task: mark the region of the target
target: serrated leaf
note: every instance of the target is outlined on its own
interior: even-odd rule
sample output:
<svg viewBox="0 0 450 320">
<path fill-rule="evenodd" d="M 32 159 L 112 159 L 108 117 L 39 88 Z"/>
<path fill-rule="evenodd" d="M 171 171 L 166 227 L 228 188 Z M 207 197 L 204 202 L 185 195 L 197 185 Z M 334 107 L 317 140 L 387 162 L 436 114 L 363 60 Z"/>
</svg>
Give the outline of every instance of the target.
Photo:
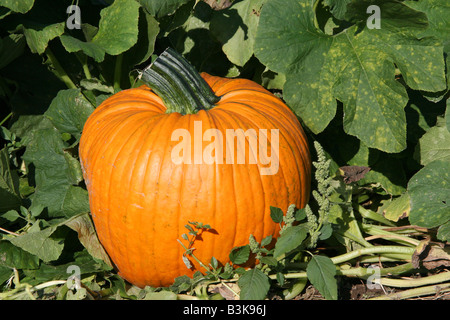
<svg viewBox="0 0 450 320">
<path fill-rule="evenodd" d="M 297 226 L 293 226 L 286 229 L 277 240 L 276 245 L 275 243 L 274 258 L 278 258 L 287 253 L 297 248 L 303 242 L 307 235 L 308 230 L 305 225 L 299 225 Z"/>
<path fill-rule="evenodd" d="M 309 262 L 306 270 L 308 279 L 317 290 L 328 300 L 337 300 L 338 295 L 337 292 L 337 280 L 335 279 L 336 273 L 336 267 L 333 263 L 331 259 L 325 256 L 315 255 Z"/>
<path fill-rule="evenodd" d="M 236 1 L 229 7 L 223 10 L 219 10 L 214 12 L 211 20 L 210 27 L 211 32 L 222 44 L 223 51 L 231 62 L 239 66 L 243 66 L 253 56 L 253 46 L 261 8 L 267 0 L 254 0 L 250 1 Z"/>
<path fill-rule="evenodd" d="M 382 25 L 381 29 L 369 29 L 365 27 L 352 26 L 336 35 L 326 35 L 316 27 L 313 2 L 305 0 L 269 0 L 262 9 L 255 45 L 255 54 L 263 63 L 273 71 L 285 73 L 287 77 L 284 89 L 284 97 L 288 103 L 314 133 L 318 133 L 324 130 L 336 113 L 336 99 L 342 101 L 344 106 L 344 130 L 349 134 L 357 137 L 369 147 L 376 148 L 390 153 L 402 151 L 406 148 L 406 121 L 403 109 L 408 101 L 405 88 L 395 80 L 394 62 L 399 67 L 408 85 L 415 89 L 433 91 L 444 90 L 446 86 L 444 70 L 443 47 L 437 40 L 430 38 L 424 39 L 406 28 L 395 27 L 391 24 Z M 417 16 L 417 11 L 401 4 L 402 16 L 411 18 L 402 20 L 406 26 L 414 22 L 412 18 Z"/>
<path fill-rule="evenodd" d="M 266 296 L 270 287 L 270 282 L 268 277 L 260 269 L 254 268 L 255 269 L 248 270 L 239 278 L 238 283 L 241 290 L 240 293 L 240 300 L 263 300 Z"/>
<path fill-rule="evenodd" d="M 242 246 L 238 247 L 232 249 L 229 255 L 229 257 L 232 263 L 237 265 L 242 264 L 248 261 L 250 253 L 250 248 L 247 244 L 246 246 Z"/>
<path fill-rule="evenodd" d="M 332 224 L 328 223 L 329 224 L 325 224 L 320 230 L 320 233 L 319 240 L 325 240 L 329 238 L 332 235 L 333 231 Z"/>
<path fill-rule="evenodd" d="M 411 209 L 409 219 L 411 224 L 431 228 L 439 226 L 450 220 L 450 161 L 437 160 L 428 164 L 413 176 L 408 183 L 408 192 L 410 197 Z"/>
<path fill-rule="evenodd" d="M 270 235 L 266 237 L 264 237 L 261 241 L 261 247 L 264 247 L 271 243 L 272 239 L 272 236 Z"/>
<path fill-rule="evenodd" d="M 283 220 L 284 213 L 283 212 L 280 208 L 270 206 L 270 215 L 272 219 L 275 223 L 281 223 Z"/>
<path fill-rule="evenodd" d="M 275 266 L 279 263 L 278 262 L 274 257 L 269 256 L 265 256 L 260 259 L 261 263 L 273 266 Z"/>
</svg>

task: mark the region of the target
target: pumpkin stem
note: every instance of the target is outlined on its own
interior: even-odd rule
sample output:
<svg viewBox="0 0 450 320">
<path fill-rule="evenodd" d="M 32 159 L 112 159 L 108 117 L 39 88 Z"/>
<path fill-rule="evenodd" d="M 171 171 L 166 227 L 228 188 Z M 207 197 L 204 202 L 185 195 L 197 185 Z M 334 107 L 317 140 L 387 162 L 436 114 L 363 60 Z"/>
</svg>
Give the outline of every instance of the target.
<svg viewBox="0 0 450 320">
<path fill-rule="evenodd" d="M 174 50 L 168 47 L 155 61 L 142 71 L 141 79 L 162 99 L 167 109 L 166 113 L 177 112 L 184 114 L 191 114 L 196 113 L 202 109 L 209 110 L 220 100 L 220 97 L 216 96 L 208 84 L 188 61 Z"/>
</svg>

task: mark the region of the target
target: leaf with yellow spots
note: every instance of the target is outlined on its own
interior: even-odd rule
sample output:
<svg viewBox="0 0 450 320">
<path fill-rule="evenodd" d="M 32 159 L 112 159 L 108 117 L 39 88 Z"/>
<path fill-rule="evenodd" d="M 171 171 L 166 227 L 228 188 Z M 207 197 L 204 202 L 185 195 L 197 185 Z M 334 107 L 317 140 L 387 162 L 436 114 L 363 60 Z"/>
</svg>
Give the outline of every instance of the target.
<svg viewBox="0 0 450 320">
<path fill-rule="evenodd" d="M 0 0 L 0 6 L 5 7 L 15 12 L 24 13 L 28 12 L 33 6 L 34 4 L 34 0 Z"/>
<path fill-rule="evenodd" d="M 427 165 L 412 177 L 408 184 L 408 192 L 410 196 L 411 209 L 409 219 L 411 224 L 431 228 L 442 225 L 450 221 L 450 161 L 436 160 Z"/>
<path fill-rule="evenodd" d="M 283 90 L 283 96 L 291 107 L 314 133 L 321 133 L 335 116 L 338 100 L 343 103 L 344 111 L 343 127 L 346 133 L 357 137 L 369 147 L 392 153 L 400 152 L 406 148 L 406 120 L 404 109 L 408 101 L 407 88 L 398 80 L 400 73 L 407 86 L 413 89 L 432 92 L 438 92 L 446 89 L 445 68 L 442 41 L 431 37 L 420 38 L 416 35 L 427 27 L 426 15 L 397 1 L 378 1 L 381 8 L 381 18 L 380 29 L 368 29 L 363 18 L 369 16 L 366 12 L 368 1 L 352 2 L 347 6 L 346 19 L 347 28 L 339 27 L 334 35 L 325 34 L 320 28 L 315 15 L 315 6 L 313 1 L 301 0 L 269 0 L 262 8 L 254 49 L 255 56 L 272 71 L 286 74 L 286 81 Z"/>
</svg>

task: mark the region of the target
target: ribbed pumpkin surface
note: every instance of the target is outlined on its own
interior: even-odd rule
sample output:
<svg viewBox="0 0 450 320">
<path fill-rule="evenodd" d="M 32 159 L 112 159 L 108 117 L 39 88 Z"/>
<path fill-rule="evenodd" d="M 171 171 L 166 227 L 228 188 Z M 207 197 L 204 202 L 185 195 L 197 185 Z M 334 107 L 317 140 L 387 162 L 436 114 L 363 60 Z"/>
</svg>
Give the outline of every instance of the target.
<svg viewBox="0 0 450 320">
<path fill-rule="evenodd" d="M 91 212 L 100 241 L 123 277 L 137 286 L 169 286 L 177 276 L 186 275 L 190 276 L 197 270 L 204 271 L 191 259 L 196 269 L 188 270 L 182 260 L 184 250 L 177 240 L 182 240 L 181 235 L 187 232 L 185 225 L 191 220 L 211 225 L 212 230 L 203 233 L 194 243 L 194 254 L 207 265 L 213 255 L 220 263 L 226 263 L 231 249 L 248 243 L 249 235 L 253 234 L 258 241 L 269 235 L 277 236 L 280 227 L 270 219 L 270 206 L 279 207 L 285 211 L 291 203 L 300 208 L 306 204 L 310 190 L 310 157 L 304 132 L 295 116 L 282 101 L 259 85 L 249 80 L 212 77 L 203 72 L 202 76 L 221 99 L 214 108 L 194 114 L 167 113 L 161 99 L 146 86 L 122 91 L 105 100 L 90 116 L 84 127 L 79 150 L 85 181 L 89 192 Z M 258 164 L 215 163 L 211 164 L 176 164 L 171 158 L 171 150 L 181 142 L 170 139 L 175 129 L 187 129 L 192 135 L 192 153 L 201 152 L 211 142 L 204 142 L 200 150 L 194 147 L 194 121 L 201 121 L 203 132 L 210 128 L 217 128 L 225 135 L 225 129 L 267 129 L 270 142 L 270 129 L 279 129 L 279 168 L 277 174 L 261 176 Z M 235 159 L 238 152 L 243 152 L 243 148 L 235 148 Z"/>
</svg>

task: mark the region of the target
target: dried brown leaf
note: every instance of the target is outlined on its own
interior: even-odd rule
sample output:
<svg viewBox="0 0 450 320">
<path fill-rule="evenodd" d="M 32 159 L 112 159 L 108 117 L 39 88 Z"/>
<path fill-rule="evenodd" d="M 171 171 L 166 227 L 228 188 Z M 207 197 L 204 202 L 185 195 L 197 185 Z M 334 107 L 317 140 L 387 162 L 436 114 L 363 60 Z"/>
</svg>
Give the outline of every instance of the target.
<svg viewBox="0 0 450 320">
<path fill-rule="evenodd" d="M 343 177 L 344 183 L 349 184 L 353 182 L 356 182 L 364 178 L 365 174 L 371 170 L 371 168 L 370 167 L 360 166 L 344 166 L 339 168 L 341 173 Z"/>
</svg>

